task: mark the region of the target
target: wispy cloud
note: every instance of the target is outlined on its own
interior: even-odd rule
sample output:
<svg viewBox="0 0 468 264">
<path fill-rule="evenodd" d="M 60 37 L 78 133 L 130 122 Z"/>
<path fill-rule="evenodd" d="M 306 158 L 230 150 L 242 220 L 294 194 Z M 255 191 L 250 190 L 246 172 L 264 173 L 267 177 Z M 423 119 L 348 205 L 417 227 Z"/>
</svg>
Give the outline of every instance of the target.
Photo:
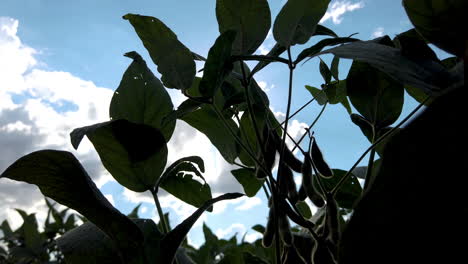
<svg viewBox="0 0 468 264">
<path fill-rule="evenodd" d="M 330 4 L 328 9 L 326 13 L 322 19 L 321 19 L 320 23 L 323 23 L 330 19 L 332 19 L 333 24 L 340 24 L 343 20 L 343 15 L 348 12 L 351 12 L 355 10 L 360 9 L 364 7 L 364 3 L 363 1 L 355 2 L 345 1 L 347 0 L 343 1 L 335 1 Z"/>
</svg>

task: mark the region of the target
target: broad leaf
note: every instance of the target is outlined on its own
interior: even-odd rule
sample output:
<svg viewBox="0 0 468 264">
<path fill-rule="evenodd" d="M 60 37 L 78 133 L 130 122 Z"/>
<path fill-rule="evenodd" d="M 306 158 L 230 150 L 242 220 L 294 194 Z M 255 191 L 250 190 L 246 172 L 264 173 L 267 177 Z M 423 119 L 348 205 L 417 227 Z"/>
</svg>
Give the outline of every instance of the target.
<svg viewBox="0 0 468 264">
<path fill-rule="evenodd" d="M 328 7 L 330 0 L 289 0 L 282 8 L 275 20 L 273 28 L 273 34 L 276 41 L 281 45 L 285 47 L 289 47 L 296 44 L 302 44 L 306 43 L 316 30 L 317 25 L 318 23 L 325 13 Z"/>
<path fill-rule="evenodd" d="M 349 71 L 346 83 L 347 94 L 356 110 L 376 127 L 384 127 L 390 125 L 396 121 L 400 115 L 402 110 L 404 97 L 404 86 L 391 78 L 386 74 L 374 68 L 365 62 L 354 61 Z"/>
<path fill-rule="evenodd" d="M 161 80 L 166 87 L 171 88 L 175 88 L 184 90 L 190 87 L 194 79 L 196 70 L 192 52 L 179 41 L 174 33 L 162 22 L 157 18 L 132 14 L 127 14 L 122 18 L 129 20 L 145 47 L 148 51 L 154 63 L 158 66 L 158 70 L 162 76 Z"/>
<path fill-rule="evenodd" d="M 263 181 L 258 179 L 255 175 L 255 171 L 252 169 L 246 169 L 242 168 L 240 169 L 232 170 L 231 173 L 242 186 L 246 195 L 249 197 L 254 197 L 260 189 L 263 183 Z"/>
<path fill-rule="evenodd" d="M 231 60 L 230 60 L 232 45 L 236 35 L 236 31 L 228 30 L 230 31 L 223 32 L 216 40 L 214 44 L 209 51 L 207 60 L 204 67 L 204 73 L 199 85 L 198 89 L 203 97 L 212 97 L 220 87 L 226 77 L 232 70 L 233 66 Z"/>
<path fill-rule="evenodd" d="M 460 154 L 460 143 L 466 138 L 467 129 L 456 113 L 462 113 L 466 108 L 466 87 L 461 88 L 438 98 L 391 139 L 384 151 L 378 172 L 354 210 L 343 234 L 339 252 L 340 263 L 397 263 L 404 259 L 405 263 L 430 263 L 439 260 L 445 263 L 457 263 L 464 253 L 462 245 L 450 243 L 453 254 L 447 254 L 447 250 L 440 250 L 440 244 L 433 241 L 456 241 L 456 237 L 465 234 L 466 218 L 466 177 L 460 175 L 460 164 L 466 163 L 466 154 Z M 427 230 L 434 230 L 434 221 L 428 220 L 428 215 L 435 208 L 444 208 L 451 216 L 436 218 L 437 225 L 445 227 L 443 232 L 432 232 Z M 394 250 L 396 244 L 399 250 Z"/>
<path fill-rule="evenodd" d="M 110 118 L 114 120 L 121 119 L 125 119 L 131 122 L 139 124 L 145 124 L 158 129 L 162 132 L 166 140 L 169 141 L 175 128 L 175 119 L 171 122 L 163 123 L 164 117 L 171 113 L 173 109 L 173 105 L 170 97 L 166 90 L 161 83 L 148 68 L 145 62 L 137 52 L 129 52 L 124 55 L 133 59 L 133 61 L 124 74 L 121 81 L 112 98 L 109 111 Z"/>
<path fill-rule="evenodd" d="M 196 110 L 203 104 L 201 103 L 191 99 L 187 99 L 180 104 L 177 109 L 172 111 L 172 112 L 163 119 L 163 124 L 174 122 L 178 119 L 181 119 L 183 116 Z M 194 83 L 199 81 L 200 80 L 197 81 L 197 77 L 194 81 Z"/>
<path fill-rule="evenodd" d="M 205 210 L 209 209 L 215 203 L 219 201 L 230 199 L 235 199 L 243 196 L 243 194 L 235 193 L 227 193 L 218 197 L 205 202 L 202 206 L 195 211 L 192 215 L 176 227 L 164 237 L 161 243 L 161 251 L 162 255 L 161 262 L 164 263 L 171 263 L 174 258 L 177 249 L 185 238 L 187 234 L 192 227 Z"/>
<path fill-rule="evenodd" d="M 232 164 L 238 155 L 238 151 L 235 139 L 231 134 L 230 129 L 237 134 L 239 129 L 233 120 L 225 120 L 231 129 L 226 128 L 215 111 L 208 105 L 204 105 L 199 109 L 184 116 L 181 119 L 190 125 L 206 135 L 211 142 L 218 150 L 227 162 Z"/>
<path fill-rule="evenodd" d="M 123 120 L 115 120 L 76 129 L 71 133 L 72 145 L 77 148 L 85 134 L 92 143 L 97 151 L 104 166 L 119 183 L 133 191 L 138 192 L 143 192 L 152 188 L 162 173 L 166 164 L 167 158 L 167 146 L 163 135 L 156 128 L 141 124 L 136 124 Z"/>
<path fill-rule="evenodd" d="M 266 37 L 271 24 L 271 15 L 267 0 L 258 0 L 254 1 L 248 0 L 216 0 L 216 15 L 219 27 L 219 32 L 223 33 L 230 30 L 235 30 L 237 34 L 232 47 L 232 55 L 249 55 L 256 51 Z"/>
<path fill-rule="evenodd" d="M 410 0 L 403 0 L 403 5 L 410 20 L 420 34 L 426 39 L 440 48 L 459 57 L 463 57 L 466 49 L 466 29 L 463 25 L 462 21 L 466 21 L 466 10 L 468 10 L 468 3 L 463 0 L 447 0 L 443 1 L 437 0 L 418 1 Z"/>
<path fill-rule="evenodd" d="M 172 176 L 176 174 L 180 169 L 177 168 L 181 165 L 185 166 L 180 168 L 186 169 L 185 170 L 193 173 L 204 180 L 203 176 L 200 174 L 205 172 L 205 168 L 203 159 L 201 157 L 197 156 L 188 156 L 179 159 L 174 162 L 169 166 L 168 167 L 163 174 L 158 180 L 156 184 L 156 187 L 158 187 L 160 183 L 168 177 L 172 175 Z M 198 165 L 198 169 L 191 164 L 192 163 Z M 183 163 L 185 163 L 190 163 L 187 165 Z"/>
<path fill-rule="evenodd" d="M 203 184 L 193 178 L 193 174 L 194 174 L 200 177 L 201 175 L 195 167 L 191 163 L 185 162 L 181 163 L 169 172 L 168 176 L 161 182 L 160 187 L 181 200 L 196 207 L 200 207 L 206 201 L 212 198 L 210 186 L 205 182 Z M 202 176 L 203 182 L 204 180 Z"/>
<path fill-rule="evenodd" d="M 134 258 L 136 249 L 143 244 L 143 239 L 142 235 L 138 228 L 125 216 L 112 206 L 97 188 L 80 163 L 71 153 L 62 151 L 50 150 L 42 150 L 24 156 L 18 160 L 9 167 L 1 174 L 0 178 L 4 177 L 18 181 L 23 181 L 28 183 L 37 185 L 43 194 L 66 206 L 71 208 L 77 211 L 95 224 L 114 240 L 125 260 L 130 260 Z M 109 219 L 112 219 L 112 224 L 109 224 Z"/>
<path fill-rule="evenodd" d="M 430 59 L 434 61 L 438 61 L 437 55 L 435 53 L 427 44 L 420 34 L 419 34 L 414 28 L 399 34 L 395 37 L 394 41 L 396 45 L 401 51 L 402 55 L 406 56 L 410 58 L 423 58 Z"/>
<path fill-rule="evenodd" d="M 443 89 L 452 83 L 452 78 L 449 73 L 440 63 L 427 59 L 419 59 L 409 58 L 403 55 L 399 49 L 377 43 L 374 41 L 365 41 L 361 42 L 356 42 L 344 45 L 323 51 L 314 56 L 323 54 L 332 53 L 341 58 L 346 58 L 368 63 L 374 67 L 387 74 L 400 83 L 413 86 L 424 90 L 429 94 L 439 94 Z"/>
<path fill-rule="evenodd" d="M 332 30 L 327 27 L 324 26 L 320 24 L 318 24 L 314 33 L 313 36 L 327 36 L 338 37 L 338 35 Z"/>
<path fill-rule="evenodd" d="M 138 257 L 130 262 L 125 262 L 121 255 L 108 235 L 101 231 L 102 230 L 92 223 L 88 222 L 68 232 L 57 240 L 57 244 L 64 255 L 67 263 L 74 264 L 88 263 L 93 264 L 130 263 L 134 264 L 147 263 L 153 263 L 159 259 L 160 255 L 160 242 L 162 235 L 158 230 L 155 223 L 151 220 L 147 219 L 133 219 L 134 224 L 141 232 L 145 236 L 145 241 L 141 248 L 135 249 L 135 253 L 139 253 Z"/>
</svg>

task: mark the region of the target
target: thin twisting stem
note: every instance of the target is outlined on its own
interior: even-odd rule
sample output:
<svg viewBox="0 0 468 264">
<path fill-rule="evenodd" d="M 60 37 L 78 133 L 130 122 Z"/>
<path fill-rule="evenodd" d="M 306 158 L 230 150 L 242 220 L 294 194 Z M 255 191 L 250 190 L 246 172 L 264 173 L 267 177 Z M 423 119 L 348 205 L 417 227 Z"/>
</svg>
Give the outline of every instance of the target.
<svg viewBox="0 0 468 264">
<path fill-rule="evenodd" d="M 317 116 L 308 128 L 310 130 L 311 130 L 320 118 L 322 115 L 325 109 L 328 104 L 328 102 L 326 102 L 323 106 L 321 110 Z M 297 143 L 300 144 L 305 137 L 307 133 L 306 131 L 302 136 Z M 296 148 L 296 145 L 292 150 L 293 152 Z"/>
<path fill-rule="evenodd" d="M 427 96 L 424 100 L 423 102 L 422 102 L 409 114 L 399 123 L 394 127 L 376 140 L 375 143 L 370 146 L 360 157 L 355 163 L 348 171 L 340 180 L 331 192 L 332 195 L 336 195 L 336 193 L 348 177 L 350 177 L 351 173 L 367 154 L 368 153 L 373 149 L 386 138 L 412 117 L 430 98 L 430 96 Z"/>
</svg>

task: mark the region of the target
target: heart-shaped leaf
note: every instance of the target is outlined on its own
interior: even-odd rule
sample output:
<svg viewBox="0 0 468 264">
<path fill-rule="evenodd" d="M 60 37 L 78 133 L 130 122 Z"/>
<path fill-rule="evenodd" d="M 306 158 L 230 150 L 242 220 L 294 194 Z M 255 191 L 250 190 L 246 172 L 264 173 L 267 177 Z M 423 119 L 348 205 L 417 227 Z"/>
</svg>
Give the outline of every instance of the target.
<svg viewBox="0 0 468 264">
<path fill-rule="evenodd" d="M 129 20 L 145 47 L 148 51 L 154 63 L 158 66 L 158 70 L 162 76 L 161 80 L 167 88 L 175 88 L 183 90 L 190 88 L 196 73 L 196 69 L 194 59 L 191 51 L 180 42 L 174 32 L 158 19 L 153 17 L 133 14 L 127 14 L 122 18 Z"/>
</svg>

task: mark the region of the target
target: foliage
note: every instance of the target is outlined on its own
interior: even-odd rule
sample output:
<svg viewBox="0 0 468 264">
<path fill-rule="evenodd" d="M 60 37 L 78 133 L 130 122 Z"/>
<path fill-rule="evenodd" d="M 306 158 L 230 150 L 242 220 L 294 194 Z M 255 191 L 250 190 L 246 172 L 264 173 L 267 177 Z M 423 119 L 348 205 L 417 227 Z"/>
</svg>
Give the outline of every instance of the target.
<svg viewBox="0 0 468 264">
<path fill-rule="evenodd" d="M 81 216 L 72 213 L 68 213 L 69 208 L 65 208 L 57 211 L 56 204 L 51 202 L 46 198 L 45 200 L 48 207 L 47 217 L 42 228 L 39 228 L 35 213 L 29 214 L 20 209 L 15 209 L 23 220 L 23 224 L 15 230 L 12 230 L 8 221 L 4 220 L 0 226 L 0 229 L 3 233 L 3 237 L 0 238 L 0 242 L 4 243 L 7 248 L 5 249 L 0 246 L 0 263 L 25 263 L 65 263 L 63 255 L 56 243 L 56 238 L 63 235 L 78 226 L 78 222 Z"/>
<path fill-rule="evenodd" d="M 272 31 L 277 43 L 267 55 L 252 55 L 265 38 L 271 25 L 271 15 L 267 1 L 216 0 L 216 13 L 220 34 L 209 51 L 207 58 L 191 52 L 163 22 L 153 17 L 130 14 L 123 16 L 134 28 L 161 75 L 161 81 L 152 73 L 140 55 L 134 51 L 126 54 L 132 61 L 111 101 L 109 121 L 75 129 L 71 134 L 72 145 L 77 148 L 85 135 L 92 142 L 104 166 L 121 185 L 136 192 L 151 191 L 162 222 L 157 225 L 151 220 L 130 218 L 122 214 L 105 200 L 77 159 L 68 151 L 40 150 L 20 158 L 8 168 L 0 176 L 37 185 L 44 195 L 79 212 L 90 221 L 77 227 L 64 229 L 56 244 L 68 263 L 297 263 L 368 263 L 397 262 L 405 253 L 414 263 L 418 262 L 409 242 L 397 239 L 394 234 L 404 237 L 399 228 L 409 233 L 413 227 L 419 237 L 428 238 L 414 219 L 406 219 L 405 214 L 421 220 L 422 211 L 411 212 L 430 198 L 430 192 L 419 186 L 437 189 L 417 174 L 421 173 L 433 180 L 434 174 L 457 173 L 450 165 L 462 163 L 448 160 L 446 151 L 454 157 L 455 142 L 463 136 L 459 123 L 448 110 L 452 101 L 459 105 L 464 82 L 464 62 L 461 57 L 466 55 L 466 44 L 457 19 L 466 13 L 466 0 L 402 1 L 415 28 L 392 39 L 388 36 L 366 41 L 340 36 L 319 23 L 330 1 L 288 0 L 274 20 Z M 269 216 L 265 226 L 258 225 L 253 228 L 263 234 L 263 238 L 251 243 L 219 239 L 204 225 L 205 244 L 196 250 L 185 242 L 185 236 L 202 213 L 221 200 L 238 198 L 244 194 L 229 193 L 212 199 L 211 189 L 204 179 L 204 162 L 197 156 L 182 157 L 171 165 L 167 164 L 167 143 L 171 140 L 176 120 L 182 120 L 205 135 L 227 162 L 241 167 L 231 172 L 249 197 L 255 196 L 261 188 L 269 199 Z M 328 104 L 343 104 L 351 118 L 372 144 L 349 170 L 340 170 L 326 163 L 326 152 L 320 149 L 312 129 Z M 324 107 L 295 146 L 304 158 L 300 161 L 285 144 L 291 112 L 293 74 L 299 63 L 319 58 L 319 70 L 324 80 L 321 89 L 306 85 L 313 98 L 301 110 L 314 100 Z M 290 70 L 285 122 L 279 124 L 270 109 L 268 98 L 255 81 L 254 75 L 273 62 L 283 64 Z M 159 187 L 199 209 L 172 230 L 160 206 L 158 196 Z M 11 255 L 15 248 L 32 248 L 43 261 L 50 255 L 33 215 L 24 215 L 25 223 L 20 230 L 31 234 L 9 245 Z M 405 90 L 421 104 L 400 122 Z M 188 98 L 175 109 L 165 88 L 175 88 Z M 434 144 L 434 150 L 427 145 L 438 137 L 452 137 L 441 125 L 458 132 L 448 145 Z M 441 62 L 428 45 L 429 42 L 457 56 Z M 353 63 L 346 77 L 340 79 L 338 67 L 341 58 L 352 59 Z M 319 40 L 293 58 L 290 47 Z M 428 110 L 404 128 L 401 127 L 425 104 Z M 195 77 L 195 60 L 204 61 L 203 77 Z M 319 55 L 334 54 L 330 67 Z M 393 242 L 401 244 L 402 252 L 391 252 Z M 301 174 L 302 183 L 297 187 L 292 173 Z M 313 216 L 306 199 L 318 208 Z M 258 61 L 251 71 L 244 61 Z M 368 166 L 357 167 L 368 154 Z M 310 140 L 307 149 L 300 143 L 306 137 Z M 434 153 L 444 156 L 444 162 L 437 162 Z M 2 227 L 7 238 L 11 233 L 7 225 Z M 433 131 L 430 123 L 433 118 L 438 129 Z M 425 157 L 434 171 L 422 162 Z M 455 206 L 456 212 L 466 212 L 466 205 L 463 210 Z M 399 219 L 391 224 L 392 213 Z M 387 236 L 393 239 L 380 244 Z M 428 246 L 427 238 L 419 242 Z M 365 182 L 362 187 L 357 178 Z M 434 204 L 444 204 L 435 199 Z M 287 57 L 279 57 L 286 51 Z M 279 169 L 273 172 L 276 163 Z"/>
</svg>

